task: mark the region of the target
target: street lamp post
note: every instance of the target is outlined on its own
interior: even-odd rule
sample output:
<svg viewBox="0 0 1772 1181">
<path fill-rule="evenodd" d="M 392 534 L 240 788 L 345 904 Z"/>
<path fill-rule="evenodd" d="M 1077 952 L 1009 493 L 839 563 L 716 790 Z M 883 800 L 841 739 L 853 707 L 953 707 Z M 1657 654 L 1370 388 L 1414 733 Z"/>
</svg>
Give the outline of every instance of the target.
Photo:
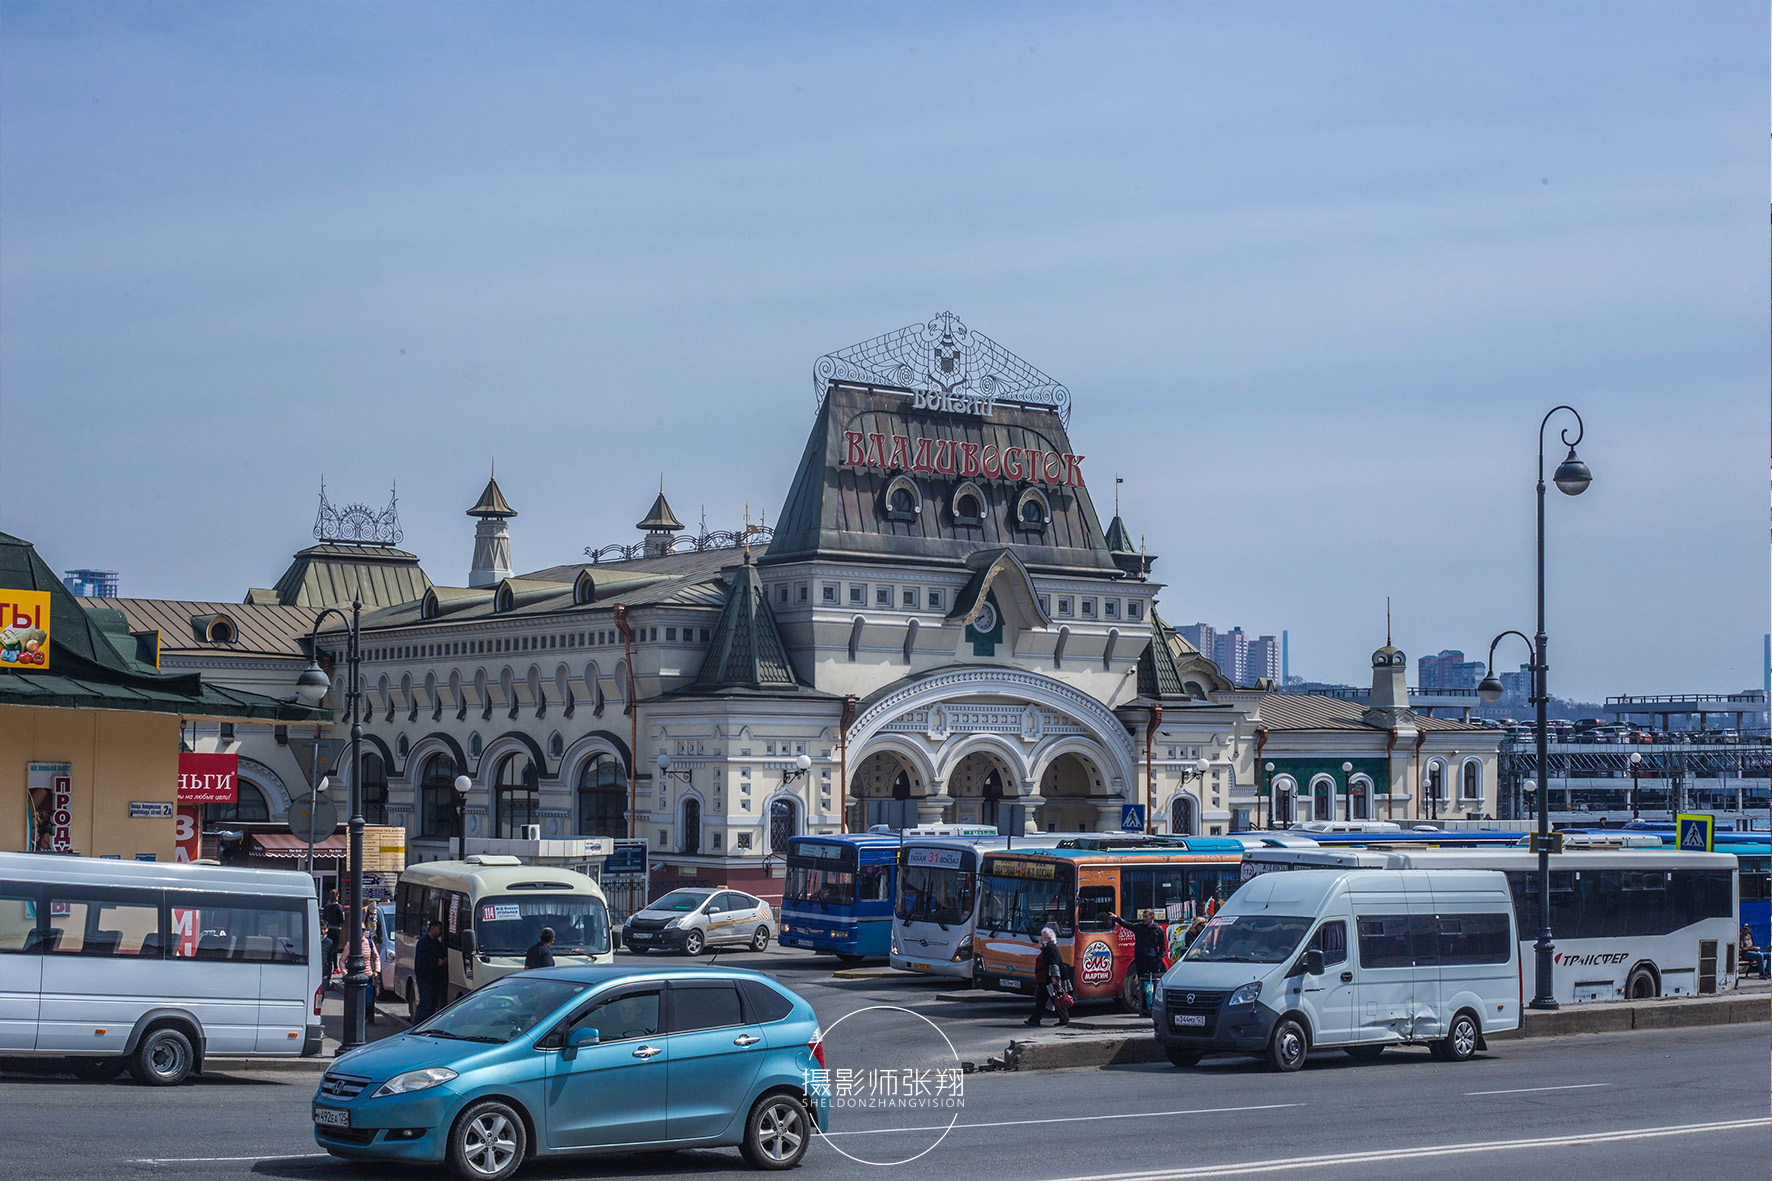
<svg viewBox="0 0 1772 1181">
<path fill-rule="evenodd" d="M 1536 753 L 1539 785 L 1537 839 L 1540 910 L 1540 934 L 1535 944 L 1535 994 L 1529 1006 L 1540 1010 L 1558 1009 L 1552 986 L 1553 950 L 1550 914 L 1548 729 L 1547 640 L 1545 621 L 1545 521 L 1544 430 L 1556 412 L 1566 410 L 1575 417 L 1577 433 L 1573 441 L 1564 428 L 1559 434 L 1568 451 L 1551 478 L 1561 492 L 1570 496 L 1580 495 L 1591 484 L 1592 474 L 1574 451 L 1585 431 L 1579 413 L 1567 405 L 1558 405 L 1545 415 L 1540 428 L 1536 493 L 1537 509 L 1537 627 L 1534 641 L 1515 631 L 1501 632 L 1491 644 L 1488 673 L 1479 686 L 1479 693 L 1486 702 L 1498 701 L 1504 689 L 1494 671 L 1494 649 L 1505 636 L 1514 635 L 1527 642 L 1532 654 L 1533 693 L 1531 699 L 1536 708 Z"/>
<path fill-rule="evenodd" d="M 465 814 L 467 797 L 472 785 L 471 779 L 465 775 L 457 775 L 452 785 L 456 796 L 455 805 L 455 813 L 457 833 L 457 860 L 465 860 Z"/>
<path fill-rule="evenodd" d="M 1643 761 L 1641 752 L 1632 752 L 1629 758 L 1630 767 L 1632 778 L 1631 807 L 1633 820 L 1640 818 L 1640 768 Z"/>
<path fill-rule="evenodd" d="M 348 617 L 339 608 L 327 606 L 317 616 L 309 637 L 310 665 L 297 679 L 297 694 L 310 705 L 319 705 L 331 683 L 317 661 L 318 630 L 328 615 L 337 615 L 346 627 L 347 702 L 351 725 L 350 732 L 349 823 L 347 949 L 343 1027 L 339 1053 L 344 1053 L 364 1045 L 366 1038 L 367 965 L 362 948 L 363 829 L 366 824 L 361 810 L 360 771 L 361 738 L 360 629 L 362 601 L 355 597 Z"/>
</svg>

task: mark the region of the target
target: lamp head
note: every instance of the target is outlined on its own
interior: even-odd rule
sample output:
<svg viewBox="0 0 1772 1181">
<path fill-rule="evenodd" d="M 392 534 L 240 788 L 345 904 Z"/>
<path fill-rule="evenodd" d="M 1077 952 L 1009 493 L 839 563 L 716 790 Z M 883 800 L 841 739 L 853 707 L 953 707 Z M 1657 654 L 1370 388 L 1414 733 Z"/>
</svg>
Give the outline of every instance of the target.
<svg viewBox="0 0 1772 1181">
<path fill-rule="evenodd" d="M 468 776 L 464 775 L 458 775 L 454 780 L 452 785 L 454 790 L 460 795 L 465 796 L 471 788 L 472 782 Z"/>
<path fill-rule="evenodd" d="M 1345 761 L 1341 766 L 1341 768 L 1344 773 L 1349 773 L 1353 770 L 1353 766 L 1351 762 Z"/>
<path fill-rule="evenodd" d="M 330 680 L 315 661 L 311 661 L 309 666 L 299 675 L 295 686 L 297 697 L 310 706 L 316 706 L 323 700 L 330 687 Z"/>
<path fill-rule="evenodd" d="M 1486 702 L 1493 703 L 1499 700 L 1504 694 L 1504 688 L 1498 677 L 1493 672 L 1484 677 L 1477 687 L 1479 696 Z"/>
<path fill-rule="evenodd" d="M 1194 767 L 1196 771 L 1203 775 L 1210 769 L 1210 762 L 1206 758 L 1202 757 L 1195 761 Z"/>
<path fill-rule="evenodd" d="M 656 758 L 656 764 L 661 771 L 668 771 L 671 765 L 672 761 L 671 757 L 668 752 L 661 751 Z"/>
<path fill-rule="evenodd" d="M 803 773 L 809 770 L 812 760 L 808 755 L 802 753 L 795 758 L 795 765 L 798 770 Z"/>
<path fill-rule="evenodd" d="M 1578 495 L 1585 491 L 1592 480 L 1591 472 L 1587 466 L 1577 455 L 1572 445 L 1567 456 L 1558 466 L 1553 476 L 1553 481 L 1563 493 L 1573 496 Z"/>
<path fill-rule="evenodd" d="M 1640 765 L 1643 760 L 1640 752 L 1632 752 L 1629 758 L 1630 764 L 1634 767 Z"/>
</svg>

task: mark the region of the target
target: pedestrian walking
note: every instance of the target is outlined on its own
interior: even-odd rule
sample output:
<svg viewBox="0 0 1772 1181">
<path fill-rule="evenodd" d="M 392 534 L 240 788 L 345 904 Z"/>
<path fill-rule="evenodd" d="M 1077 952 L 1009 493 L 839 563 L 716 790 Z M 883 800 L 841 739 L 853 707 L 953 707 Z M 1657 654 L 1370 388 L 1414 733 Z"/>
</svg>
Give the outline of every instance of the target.
<svg viewBox="0 0 1772 1181">
<path fill-rule="evenodd" d="M 1035 997 L 1033 1011 L 1024 1024 L 1037 1027 L 1041 1025 L 1045 1011 L 1050 1006 L 1058 1019 L 1058 1025 L 1066 1026 L 1070 1023 L 1068 1012 L 1071 1005 L 1071 993 L 1058 948 L 1056 931 L 1049 926 L 1040 931 L 1040 948 L 1034 970 Z"/>
<path fill-rule="evenodd" d="M 365 961 L 366 984 L 365 1010 L 367 1023 L 373 1024 L 377 1022 L 376 1000 L 379 990 L 381 971 L 380 946 L 366 923 L 361 931 L 359 949 Z"/>
<path fill-rule="evenodd" d="M 444 925 L 441 919 L 431 919 L 415 947 L 413 971 L 417 994 L 417 1003 L 411 1022 L 415 1026 L 436 1012 L 446 991 L 448 975 L 447 949 L 443 940 Z"/>
<path fill-rule="evenodd" d="M 1138 982 L 1138 993 L 1142 1011 L 1149 1014 L 1153 991 L 1165 968 L 1166 937 L 1162 927 L 1152 920 L 1142 919 L 1129 923 L 1116 913 L 1109 916 L 1115 926 L 1128 931 L 1134 938 L 1134 959 L 1130 969 Z"/>
<path fill-rule="evenodd" d="M 554 967 L 556 963 L 551 949 L 555 938 L 555 933 L 551 927 L 544 927 L 541 931 L 537 942 L 528 949 L 525 958 L 525 970 Z"/>
<path fill-rule="evenodd" d="M 323 932 L 322 951 L 324 980 L 323 989 L 331 989 L 332 981 L 338 970 L 337 962 L 339 958 L 343 938 L 344 916 L 337 889 L 328 890 L 326 903 L 321 914 Z"/>
</svg>

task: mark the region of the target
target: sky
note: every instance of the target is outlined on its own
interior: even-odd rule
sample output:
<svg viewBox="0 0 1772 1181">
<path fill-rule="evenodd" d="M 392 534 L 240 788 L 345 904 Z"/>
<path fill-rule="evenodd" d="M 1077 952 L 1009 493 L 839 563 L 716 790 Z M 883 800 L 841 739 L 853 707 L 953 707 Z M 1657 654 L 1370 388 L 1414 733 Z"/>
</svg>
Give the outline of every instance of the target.
<svg viewBox="0 0 1772 1181">
<path fill-rule="evenodd" d="M 1071 388 L 1071 439 L 1105 516 L 1118 473 L 1125 521 L 1155 555 L 1164 618 L 1290 636 L 1294 675 L 1364 684 L 1391 598 L 1396 642 L 1412 656 L 1455 647 L 1480 660 L 1496 632 L 1533 629 L 1536 428 L 1553 405 L 1581 411 L 1592 489 L 1547 504 L 1551 689 L 1562 696 L 1729 691 L 1760 685 L 1768 610 L 1768 10 L 1764 4 L 788 4 L 48 4 L 0 0 L 0 528 L 34 541 L 52 568 L 116 568 L 126 595 L 231 601 L 272 582 L 310 535 L 322 477 L 333 500 L 383 504 L 396 481 L 405 542 L 441 584 L 465 582 L 474 523 L 465 516 L 496 459 L 520 572 L 581 559 L 584 547 L 631 542 L 660 480 L 680 518 L 733 529 L 747 509 L 774 520 L 811 424 L 816 357 L 947 310 Z M 1496 664 L 1513 669 L 1527 652 L 1509 640 Z"/>
</svg>

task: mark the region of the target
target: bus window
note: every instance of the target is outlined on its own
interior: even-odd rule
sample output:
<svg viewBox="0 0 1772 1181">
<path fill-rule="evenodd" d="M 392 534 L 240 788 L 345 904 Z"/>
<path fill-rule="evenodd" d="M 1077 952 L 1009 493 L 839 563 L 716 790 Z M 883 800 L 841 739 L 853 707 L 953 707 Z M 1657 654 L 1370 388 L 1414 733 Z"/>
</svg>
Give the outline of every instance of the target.
<svg viewBox="0 0 1772 1181">
<path fill-rule="evenodd" d="M 297 899 L 284 906 L 274 899 L 242 900 L 231 896 L 222 901 L 211 895 L 180 895 L 168 895 L 173 931 L 171 951 L 174 958 L 224 962 L 307 963 L 306 918 Z"/>
<path fill-rule="evenodd" d="M 883 864 L 860 867 L 857 888 L 859 901 L 864 902 L 886 901 L 889 893 L 890 866 Z"/>
<path fill-rule="evenodd" d="M 60 932 L 59 942 L 51 941 L 50 948 L 58 953 L 91 956 L 142 956 L 157 959 L 162 955 L 159 931 L 159 898 L 155 892 L 143 891 L 134 896 L 124 896 L 112 891 L 96 897 L 77 889 L 63 890 L 49 894 L 50 927 Z"/>
<path fill-rule="evenodd" d="M 1113 925 L 1110 917 L 1115 911 L 1115 889 L 1110 885 L 1081 887 L 1077 893 L 1077 928 L 1082 931 L 1099 932 L 1109 930 Z"/>
<path fill-rule="evenodd" d="M 1073 898 L 1069 881 L 1052 878 L 1000 877 L 992 875 L 981 878 L 979 928 L 1036 935 L 1043 926 L 1052 925 L 1060 939 L 1073 936 Z"/>
<path fill-rule="evenodd" d="M 853 906 L 856 900 L 856 875 L 848 872 L 795 866 L 790 866 L 784 886 L 784 903 L 812 903 L 833 906 Z"/>
<path fill-rule="evenodd" d="M 1128 868 L 1121 872 L 1121 888 L 1125 918 L 1153 918 L 1160 922 L 1170 921 L 1168 917 L 1170 905 L 1192 901 L 1186 871 L 1182 865 L 1161 865 L 1152 867 Z"/>
<path fill-rule="evenodd" d="M 9 884 L 0 887 L 0 952 L 20 952 L 33 945 L 32 934 L 36 925 L 36 896 L 34 888 Z"/>
</svg>

